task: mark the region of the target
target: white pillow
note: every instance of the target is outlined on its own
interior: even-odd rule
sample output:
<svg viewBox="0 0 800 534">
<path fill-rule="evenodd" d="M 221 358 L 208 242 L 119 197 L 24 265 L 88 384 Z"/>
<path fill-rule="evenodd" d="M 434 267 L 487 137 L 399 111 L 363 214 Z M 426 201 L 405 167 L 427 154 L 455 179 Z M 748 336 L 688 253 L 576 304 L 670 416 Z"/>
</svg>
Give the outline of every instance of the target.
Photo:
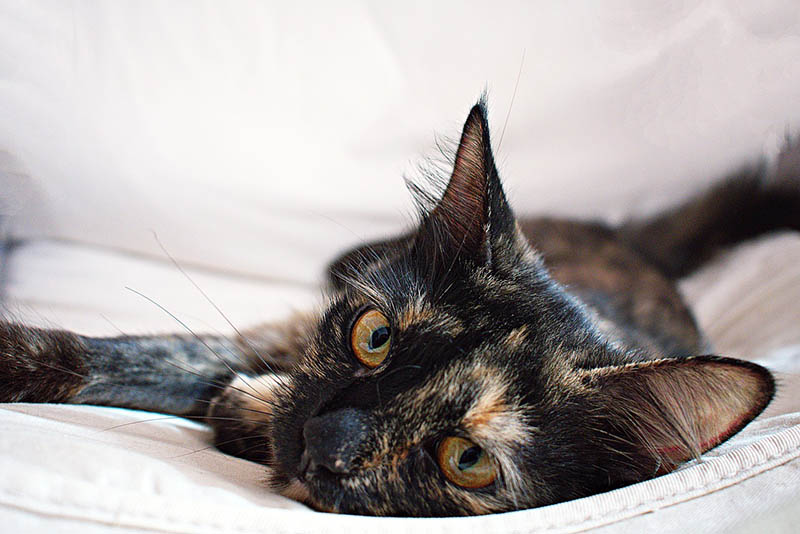
<svg viewBox="0 0 800 534">
<path fill-rule="evenodd" d="M 749 427 L 729 448 L 699 464 L 663 477 L 604 494 L 536 509 L 468 518 L 378 518 L 317 513 L 265 490 L 259 483 L 263 467 L 208 449 L 209 432 L 200 425 L 155 414 L 107 408 L 23 404 L 0 406 L 0 518 L 4 532 L 59 533 L 136 532 L 273 534 L 379 532 L 383 534 L 429 532 L 441 534 L 454 533 L 580 532 L 599 526 L 598 532 L 697 532 L 727 534 L 731 532 L 795 532 L 800 510 L 797 498 L 800 464 L 800 415 L 777 417 Z"/>
<path fill-rule="evenodd" d="M 422 153 L 431 150 L 434 131 L 454 136 L 480 91 L 488 86 L 497 159 L 516 211 L 612 217 L 676 200 L 741 161 L 779 144 L 786 128 L 800 120 L 800 20 L 795 0 L 769 0 L 754 4 L 716 0 L 643 5 L 635 1 L 573 4 L 547 3 L 489 6 L 484 2 L 408 6 L 403 3 L 317 3 L 310 7 L 249 2 L 198 4 L 151 2 L 50 2 L 33 0 L 0 4 L 0 186 L 14 237 L 53 237 L 163 257 L 151 234 L 154 229 L 174 256 L 191 263 L 272 278 L 308 282 L 317 280 L 322 264 L 348 244 L 401 228 L 412 208 L 400 177 Z M 520 66 L 523 70 L 506 129 L 505 123 Z"/>
</svg>

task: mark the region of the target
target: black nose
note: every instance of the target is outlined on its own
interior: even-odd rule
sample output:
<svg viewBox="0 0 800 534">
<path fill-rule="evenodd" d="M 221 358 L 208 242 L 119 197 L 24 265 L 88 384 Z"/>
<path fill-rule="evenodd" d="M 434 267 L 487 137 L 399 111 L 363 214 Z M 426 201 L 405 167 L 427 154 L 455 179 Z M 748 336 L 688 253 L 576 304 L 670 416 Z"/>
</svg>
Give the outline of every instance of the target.
<svg viewBox="0 0 800 534">
<path fill-rule="evenodd" d="M 322 467 L 333 473 L 344 474 L 350 472 L 353 462 L 366 435 L 369 427 L 369 416 L 364 412 L 351 408 L 344 408 L 309 419 L 305 424 L 303 434 L 306 446 L 304 455 L 308 464 L 308 471 L 314 471 Z"/>
</svg>

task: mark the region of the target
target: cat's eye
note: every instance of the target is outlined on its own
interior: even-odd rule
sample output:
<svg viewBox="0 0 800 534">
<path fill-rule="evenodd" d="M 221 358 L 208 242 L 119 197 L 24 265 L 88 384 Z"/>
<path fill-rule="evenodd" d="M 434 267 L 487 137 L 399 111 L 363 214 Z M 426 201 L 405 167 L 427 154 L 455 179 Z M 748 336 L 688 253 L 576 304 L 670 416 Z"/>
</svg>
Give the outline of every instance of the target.
<svg viewBox="0 0 800 534">
<path fill-rule="evenodd" d="M 473 489 L 485 487 L 493 483 L 497 475 L 496 465 L 489 455 L 483 449 L 467 439 L 456 437 L 447 437 L 438 445 L 437 457 L 440 468 L 448 480 L 460 486 Z"/>
<path fill-rule="evenodd" d="M 372 309 L 365 311 L 356 321 L 351 332 L 351 346 L 354 354 L 359 361 L 368 368 L 375 368 L 383 362 L 388 354 L 391 344 L 392 332 L 387 318 L 379 311 Z"/>
</svg>

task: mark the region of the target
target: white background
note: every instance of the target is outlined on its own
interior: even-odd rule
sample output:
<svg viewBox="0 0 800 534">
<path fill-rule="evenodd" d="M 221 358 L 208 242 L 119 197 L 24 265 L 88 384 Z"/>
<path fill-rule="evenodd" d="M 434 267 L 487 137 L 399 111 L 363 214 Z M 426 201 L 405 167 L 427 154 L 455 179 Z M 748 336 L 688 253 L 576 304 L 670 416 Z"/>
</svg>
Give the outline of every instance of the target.
<svg viewBox="0 0 800 534">
<path fill-rule="evenodd" d="M 161 325 L 161 313 L 123 288 L 130 285 L 190 316 L 207 303 L 181 304 L 195 292 L 166 260 L 152 232 L 185 267 L 236 278 L 219 286 L 204 280 L 227 310 L 247 322 L 305 304 L 328 259 L 353 243 L 404 228 L 414 210 L 402 180 L 433 147 L 435 133 L 456 136 L 468 110 L 486 87 L 498 165 L 517 213 L 552 213 L 617 220 L 676 202 L 744 161 L 777 151 L 785 134 L 800 123 L 800 13 L 796 0 L 745 1 L 395 2 L 110 2 L 2 0 L 0 4 L 0 204 L 8 233 L 28 243 L 13 256 L 7 277 L 8 292 L 24 316 L 32 308 L 40 321 L 76 328 L 110 328 L 99 312 L 123 329 Z M 516 99 L 508 116 L 520 66 Z M 90 318 L 75 323 L 74 312 Z"/>
</svg>

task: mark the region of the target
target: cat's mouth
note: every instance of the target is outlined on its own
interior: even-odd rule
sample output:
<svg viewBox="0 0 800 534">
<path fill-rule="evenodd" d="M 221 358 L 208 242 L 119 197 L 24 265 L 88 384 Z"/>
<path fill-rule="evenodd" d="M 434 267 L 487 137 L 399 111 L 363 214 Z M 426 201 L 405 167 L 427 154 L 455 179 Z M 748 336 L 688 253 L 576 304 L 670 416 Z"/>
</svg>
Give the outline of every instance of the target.
<svg viewBox="0 0 800 534">
<path fill-rule="evenodd" d="M 283 484 L 280 493 L 283 496 L 302 503 L 318 511 L 330 513 L 338 513 L 340 512 L 334 504 L 326 504 L 324 501 L 324 495 L 341 495 L 344 488 L 340 485 L 339 477 L 333 474 L 329 477 L 309 476 L 307 471 L 301 471 L 298 476 L 293 478 L 287 483 Z M 322 480 L 322 478 L 331 478 L 331 480 Z"/>
<path fill-rule="evenodd" d="M 324 511 L 330 511 L 323 509 L 312 495 L 312 489 L 311 489 L 306 476 L 306 472 L 308 461 L 304 458 L 308 455 L 301 454 L 297 463 L 297 467 L 285 471 L 280 462 L 273 466 L 269 473 L 268 481 L 271 488 L 283 496 L 299 502 L 317 510 Z M 297 447 L 300 451 L 304 446 L 301 439 Z"/>
<path fill-rule="evenodd" d="M 319 400 L 312 405 L 296 402 L 291 393 L 282 398 L 274 417 L 272 421 L 272 431 L 270 436 L 272 448 L 274 454 L 273 473 L 275 486 L 280 487 L 292 484 L 296 481 L 301 484 L 305 482 L 303 474 L 303 457 L 306 447 L 304 435 L 304 426 L 306 421 L 315 415 L 323 401 Z"/>
<path fill-rule="evenodd" d="M 311 496 L 307 486 L 298 479 L 294 479 L 285 486 L 280 493 L 285 497 L 310 505 Z"/>
<path fill-rule="evenodd" d="M 272 465 L 271 486 L 283 496 L 302 503 L 318 511 L 329 512 L 338 512 L 334 506 L 325 504 L 325 495 L 340 494 L 343 489 L 334 473 L 317 473 L 315 468 L 307 451 L 303 431 L 302 417 L 293 414 L 286 418 L 280 417 L 274 421 L 275 431 L 272 436 L 275 463 Z"/>
<path fill-rule="evenodd" d="M 348 486 L 355 484 L 358 477 L 354 472 L 337 473 L 316 464 L 307 451 L 303 450 L 293 474 L 287 477 L 278 475 L 284 481 L 278 485 L 280 494 L 286 497 L 300 502 L 318 511 L 330 513 L 368 513 L 347 506 L 354 504 L 346 497 L 352 489 Z M 298 446 L 305 448 L 305 443 L 302 437 Z"/>
</svg>

